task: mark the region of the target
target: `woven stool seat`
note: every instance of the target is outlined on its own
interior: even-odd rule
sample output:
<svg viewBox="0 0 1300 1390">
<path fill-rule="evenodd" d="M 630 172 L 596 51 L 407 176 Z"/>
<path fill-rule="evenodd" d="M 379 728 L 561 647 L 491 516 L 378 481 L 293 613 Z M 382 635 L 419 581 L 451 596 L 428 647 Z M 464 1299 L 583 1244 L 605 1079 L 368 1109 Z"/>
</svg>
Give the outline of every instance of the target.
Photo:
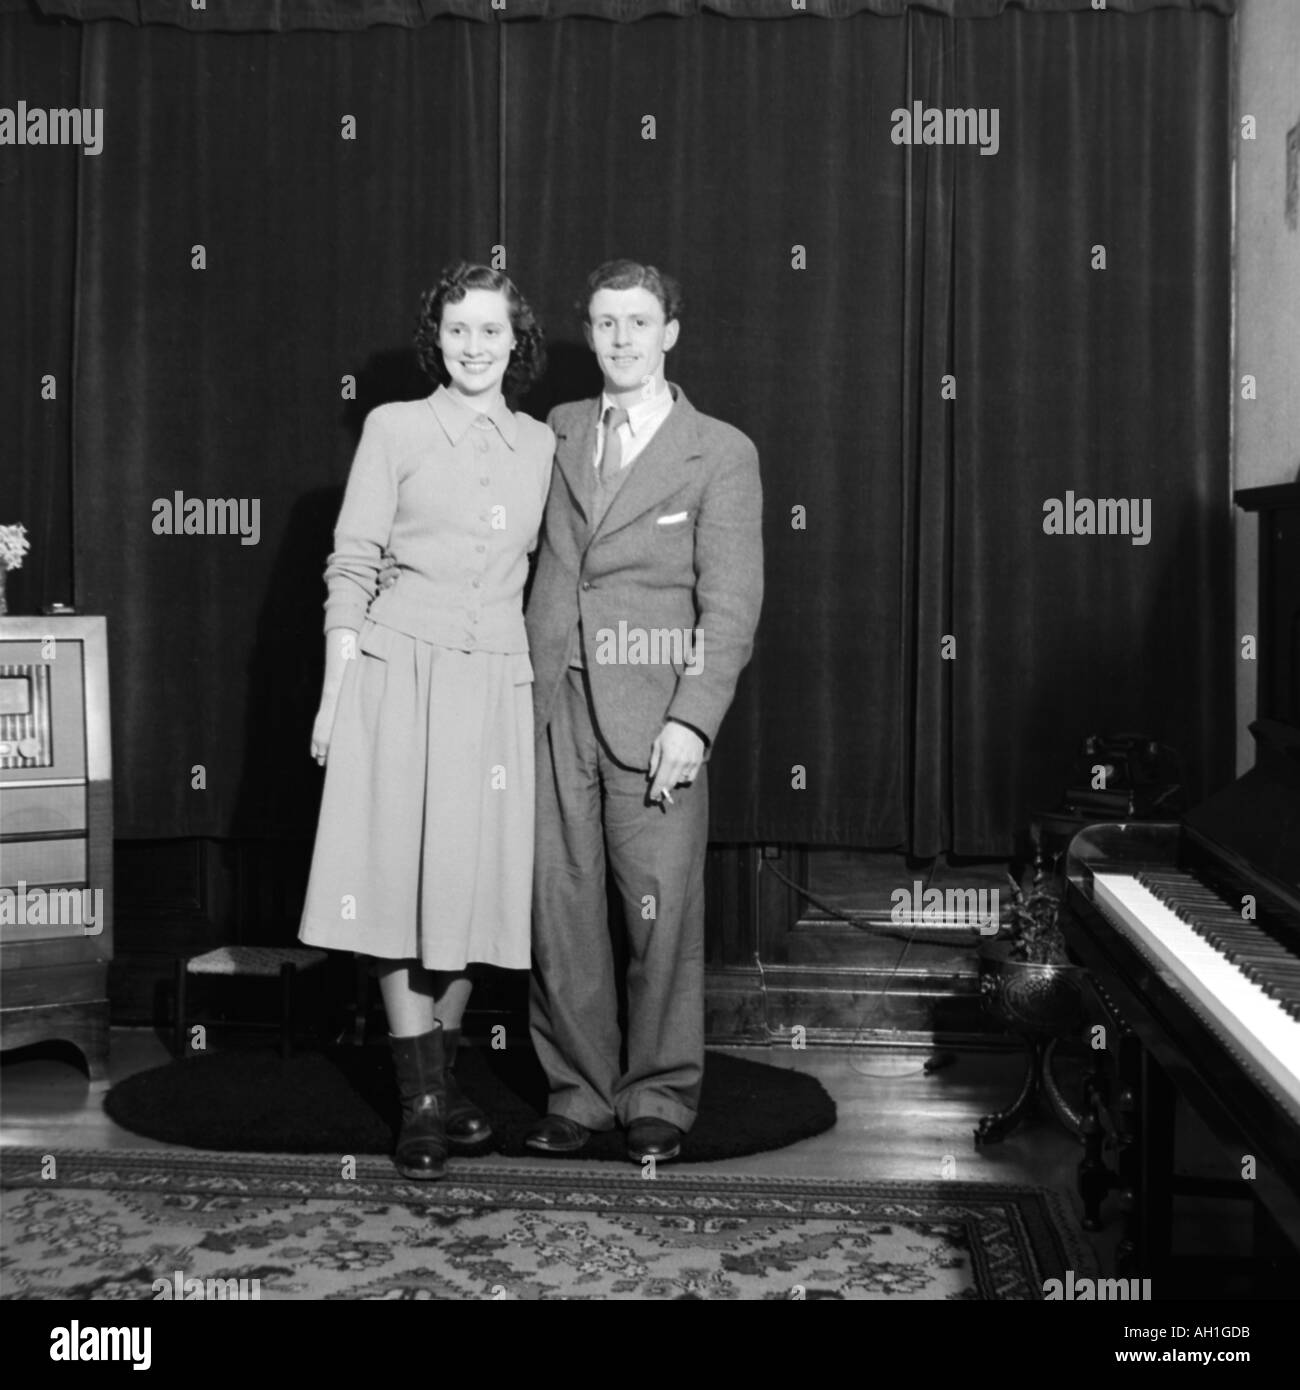
<svg viewBox="0 0 1300 1390">
<path fill-rule="evenodd" d="M 196 974 L 275 977 L 279 975 L 283 966 L 287 964 L 304 971 L 327 960 L 325 950 L 301 947 L 223 946 L 188 959 L 186 968 L 189 973 Z"/>
<path fill-rule="evenodd" d="M 175 961 L 175 1000 L 174 1023 L 176 1053 L 182 1057 L 188 1053 L 187 1025 L 192 1021 L 188 1009 L 189 980 L 191 976 L 214 980 L 278 980 L 280 1008 L 281 1055 L 291 1056 L 295 1007 L 294 998 L 304 977 L 314 971 L 313 980 L 322 987 L 327 978 L 325 972 L 316 970 L 328 961 L 328 952 L 318 948 L 227 945 L 187 958 L 179 955 Z M 248 984 L 247 991 L 265 990 L 266 986 Z M 215 985 L 204 985 L 210 993 Z"/>
</svg>

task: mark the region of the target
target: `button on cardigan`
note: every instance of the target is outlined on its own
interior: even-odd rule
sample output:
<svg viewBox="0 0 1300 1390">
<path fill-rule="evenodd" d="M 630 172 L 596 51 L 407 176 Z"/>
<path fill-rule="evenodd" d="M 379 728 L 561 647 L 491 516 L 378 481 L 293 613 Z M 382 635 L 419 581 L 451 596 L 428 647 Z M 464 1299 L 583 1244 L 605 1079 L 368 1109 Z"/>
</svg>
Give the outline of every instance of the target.
<svg viewBox="0 0 1300 1390">
<path fill-rule="evenodd" d="M 418 639 L 457 650 L 520 653 L 528 651 L 520 600 L 549 484 L 555 437 L 547 426 L 500 403 L 490 412 L 481 415 L 441 387 L 425 400 L 382 405 L 368 414 L 349 478 L 326 571 L 325 628 L 360 629 L 365 618 Z M 380 593 L 378 582 L 384 548 L 393 554 L 400 571 L 396 584 Z"/>
</svg>

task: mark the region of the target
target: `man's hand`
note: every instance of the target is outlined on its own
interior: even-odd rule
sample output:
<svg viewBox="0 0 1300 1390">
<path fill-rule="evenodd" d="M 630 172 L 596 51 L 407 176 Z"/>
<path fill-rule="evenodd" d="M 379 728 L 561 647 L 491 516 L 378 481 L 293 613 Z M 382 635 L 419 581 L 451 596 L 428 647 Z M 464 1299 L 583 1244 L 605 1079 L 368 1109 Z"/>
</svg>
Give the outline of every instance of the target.
<svg viewBox="0 0 1300 1390">
<path fill-rule="evenodd" d="M 652 745 L 649 770 L 651 782 L 649 797 L 651 802 L 673 801 L 669 789 L 678 785 L 692 783 L 700 770 L 705 752 L 703 740 L 693 730 L 671 720 L 665 723 Z"/>
</svg>

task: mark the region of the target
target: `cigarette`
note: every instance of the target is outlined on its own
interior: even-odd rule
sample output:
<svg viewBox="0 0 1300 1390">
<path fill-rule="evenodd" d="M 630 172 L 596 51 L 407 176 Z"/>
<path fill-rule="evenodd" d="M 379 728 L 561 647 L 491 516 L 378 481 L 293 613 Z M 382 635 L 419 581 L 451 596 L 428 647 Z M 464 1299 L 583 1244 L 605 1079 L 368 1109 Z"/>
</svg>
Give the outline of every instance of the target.
<svg viewBox="0 0 1300 1390">
<path fill-rule="evenodd" d="M 666 787 L 662 792 L 662 798 L 667 801 L 671 805 L 676 805 L 670 793 Z"/>
</svg>

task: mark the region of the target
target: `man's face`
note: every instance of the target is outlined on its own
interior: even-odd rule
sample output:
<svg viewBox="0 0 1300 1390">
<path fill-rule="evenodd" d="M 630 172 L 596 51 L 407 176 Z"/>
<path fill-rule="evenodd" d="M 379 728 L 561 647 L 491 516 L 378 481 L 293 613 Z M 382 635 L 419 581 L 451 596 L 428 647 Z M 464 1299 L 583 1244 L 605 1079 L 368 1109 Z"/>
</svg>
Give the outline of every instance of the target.
<svg viewBox="0 0 1300 1390">
<path fill-rule="evenodd" d="M 662 388 L 665 355 L 677 341 L 679 322 L 665 322 L 663 309 L 657 297 L 643 286 L 629 289 L 601 288 L 591 299 L 585 329 L 587 340 L 602 368 L 606 391 L 613 397 L 634 398 L 645 392 L 652 395 Z"/>
</svg>

